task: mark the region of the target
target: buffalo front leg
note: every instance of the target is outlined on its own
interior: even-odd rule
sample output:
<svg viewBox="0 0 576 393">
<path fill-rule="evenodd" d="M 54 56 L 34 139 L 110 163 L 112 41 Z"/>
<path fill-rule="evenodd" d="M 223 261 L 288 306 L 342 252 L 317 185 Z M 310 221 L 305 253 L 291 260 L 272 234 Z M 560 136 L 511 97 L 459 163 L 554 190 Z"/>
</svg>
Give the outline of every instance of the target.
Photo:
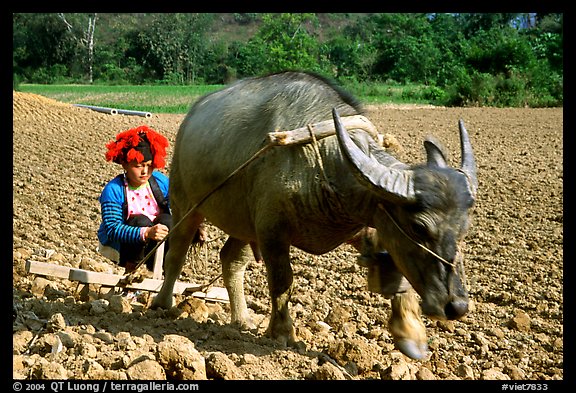
<svg viewBox="0 0 576 393">
<path fill-rule="evenodd" d="M 425 327 L 421 318 L 420 307 L 418 299 L 414 290 L 411 288 L 405 292 L 395 294 L 391 301 L 392 307 L 392 314 L 389 323 L 389 328 L 394 340 L 395 346 L 404 354 L 410 358 L 420 360 L 428 356 L 428 350 L 426 332 Z"/>
<path fill-rule="evenodd" d="M 392 299 L 392 312 L 389 322 L 389 327 L 396 346 L 402 353 L 414 359 L 421 359 L 427 356 L 427 348 L 425 327 L 421 319 L 419 302 L 415 292 L 409 283 L 397 268 L 389 254 L 385 252 L 374 253 L 369 251 L 366 255 L 361 255 L 358 261 L 360 265 L 368 268 L 368 290 L 382 294 L 388 299 Z"/>
<path fill-rule="evenodd" d="M 179 226 L 172 229 L 169 235 L 170 245 L 164 261 L 164 281 L 160 290 L 154 299 L 151 307 L 168 309 L 173 306 L 173 295 L 175 283 L 179 277 L 186 260 L 187 253 L 193 238 L 204 219 L 202 215 L 192 214 L 183 219 Z M 181 212 L 175 204 L 172 209 L 174 222 L 178 222 L 182 216 Z"/>
<path fill-rule="evenodd" d="M 276 243 L 272 245 L 262 245 L 262 254 L 267 270 L 267 279 L 269 291 L 271 299 L 271 312 L 270 321 L 266 333 L 269 336 L 276 339 L 284 345 L 288 345 L 293 346 L 297 344 L 297 340 L 289 310 L 289 303 L 292 290 L 293 278 L 293 272 L 290 262 L 289 245 L 280 245 Z"/>
<path fill-rule="evenodd" d="M 170 230 L 169 238 L 170 242 L 170 246 L 164 260 L 164 282 L 157 295 L 152 303 L 151 308 L 161 308 L 168 309 L 172 307 L 174 302 L 174 285 L 178 279 L 186 261 L 186 255 L 194 237 L 200 226 L 204 220 L 203 216 L 196 214 L 191 214 L 187 216 L 183 216 L 182 210 L 178 208 L 177 204 L 173 202 L 172 209 L 172 215 L 174 222 L 180 223 Z"/>
<path fill-rule="evenodd" d="M 244 293 L 244 275 L 246 266 L 251 256 L 249 251 L 248 244 L 235 238 L 229 237 L 220 252 L 220 256 L 224 283 L 229 295 L 231 311 L 231 323 L 237 324 L 243 329 L 252 329 L 255 327 L 249 316 Z"/>
</svg>

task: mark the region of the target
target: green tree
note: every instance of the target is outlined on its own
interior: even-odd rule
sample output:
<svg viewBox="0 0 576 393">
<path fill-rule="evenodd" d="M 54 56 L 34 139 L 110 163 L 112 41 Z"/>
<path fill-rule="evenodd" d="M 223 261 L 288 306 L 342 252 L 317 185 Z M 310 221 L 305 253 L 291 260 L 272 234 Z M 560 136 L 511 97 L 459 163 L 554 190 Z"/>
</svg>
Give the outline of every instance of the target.
<svg viewBox="0 0 576 393">
<path fill-rule="evenodd" d="M 487 31 L 496 28 L 503 28 L 511 26 L 513 21 L 521 15 L 516 13 L 463 13 L 461 14 L 456 14 L 458 22 L 466 38 L 469 38 L 481 31 Z"/>
<path fill-rule="evenodd" d="M 68 32 L 66 27 L 56 14 L 22 14 L 14 13 L 13 18 L 13 55 L 14 71 L 26 80 L 39 83 L 50 83 L 59 77 L 79 77 L 71 72 L 75 67 L 79 50 L 78 44 Z M 54 74 L 54 70 L 58 70 L 59 75 Z"/>
<path fill-rule="evenodd" d="M 344 35 L 340 35 L 333 38 L 324 45 L 324 49 L 327 58 L 332 66 L 333 73 L 335 78 L 349 78 L 361 81 L 369 80 L 372 74 L 372 70 L 377 56 L 377 52 L 375 48 L 357 38 L 347 37 Z"/>
<path fill-rule="evenodd" d="M 206 49 L 205 44 L 205 35 L 213 17 L 208 14 L 190 14 L 174 13 L 172 14 L 155 14 L 149 26 L 144 26 L 133 34 L 132 47 L 129 52 L 135 58 L 141 58 L 143 65 L 149 68 L 164 82 L 185 84 L 190 83 L 196 83 L 198 75 L 202 73 L 203 54 Z"/>
<path fill-rule="evenodd" d="M 441 54 L 441 56 L 436 65 L 435 73 L 436 77 L 436 85 L 443 88 L 453 80 L 462 70 L 464 55 L 467 49 L 467 41 L 464 36 L 464 33 L 455 15 L 444 13 L 437 13 L 427 15 L 431 28 L 432 39 L 435 46 Z"/>
<path fill-rule="evenodd" d="M 90 14 L 76 14 L 68 15 L 63 13 L 59 13 L 58 16 L 61 21 L 65 25 L 68 32 L 77 43 L 78 46 L 84 49 L 85 56 L 80 56 L 80 60 L 86 71 L 87 79 L 89 83 L 93 82 L 94 47 L 94 39 L 96 24 L 98 18 L 96 13 Z"/>
<path fill-rule="evenodd" d="M 267 69 L 268 52 L 266 43 L 259 37 L 255 37 L 244 43 L 234 42 L 230 47 L 229 61 L 237 71 L 239 77 L 251 76 L 264 74 Z"/>
<path fill-rule="evenodd" d="M 436 43 L 436 37 L 426 14 L 383 14 L 373 17 L 377 27 L 376 40 L 376 46 L 378 50 L 378 60 L 373 71 L 385 79 L 389 78 L 402 83 L 417 82 L 428 84 L 435 84 L 437 79 L 439 66 L 443 61 L 443 55 Z"/>
<path fill-rule="evenodd" d="M 512 69 L 526 69 L 534 59 L 534 53 L 527 41 L 520 36 L 517 30 L 508 26 L 503 28 L 499 27 L 492 28 L 488 30 L 481 30 L 469 40 L 470 43 L 466 60 L 469 66 L 481 72 L 486 72 L 492 74 L 507 73 Z"/>
<path fill-rule="evenodd" d="M 262 24 L 255 36 L 248 43 L 244 52 L 244 57 L 263 61 L 263 67 L 258 67 L 266 72 L 275 72 L 288 69 L 303 69 L 320 71 L 320 45 L 311 32 L 312 28 L 319 22 L 314 14 L 304 13 L 298 14 L 284 13 L 282 14 L 267 14 L 262 16 Z M 247 63 L 244 69 L 248 70 Z"/>
</svg>

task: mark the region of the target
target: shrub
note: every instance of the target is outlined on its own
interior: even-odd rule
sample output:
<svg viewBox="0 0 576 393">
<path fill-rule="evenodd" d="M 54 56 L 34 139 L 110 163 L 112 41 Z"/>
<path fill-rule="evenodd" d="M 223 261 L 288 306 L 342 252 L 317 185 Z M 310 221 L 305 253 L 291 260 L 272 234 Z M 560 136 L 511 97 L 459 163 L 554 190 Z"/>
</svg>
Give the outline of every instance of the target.
<svg viewBox="0 0 576 393">
<path fill-rule="evenodd" d="M 57 64 L 47 67 L 42 67 L 38 68 L 31 72 L 28 77 L 29 83 L 47 84 L 64 83 L 69 82 L 69 78 L 66 77 L 67 71 L 67 67 L 62 64 Z"/>
</svg>

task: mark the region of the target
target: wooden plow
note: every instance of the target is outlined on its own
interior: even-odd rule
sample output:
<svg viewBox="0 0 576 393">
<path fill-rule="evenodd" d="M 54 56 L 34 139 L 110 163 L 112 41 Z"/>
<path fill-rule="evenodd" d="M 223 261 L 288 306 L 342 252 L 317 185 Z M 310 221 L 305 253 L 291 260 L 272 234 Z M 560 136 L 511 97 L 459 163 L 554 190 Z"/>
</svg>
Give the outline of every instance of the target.
<svg viewBox="0 0 576 393">
<path fill-rule="evenodd" d="M 139 282 L 125 282 L 126 276 L 117 274 L 90 271 L 90 270 L 68 267 L 50 263 L 27 260 L 25 267 L 26 272 L 32 274 L 62 278 L 77 282 L 87 288 L 89 284 L 95 284 L 105 288 L 119 288 L 131 290 L 142 290 L 152 292 L 159 292 L 163 284 L 162 271 L 164 248 L 162 243 L 155 254 L 154 267 L 152 278 L 146 278 Z M 229 301 L 227 290 L 225 288 L 209 286 L 186 282 L 176 281 L 174 287 L 173 295 L 182 294 L 204 299 L 206 301 L 228 303 Z"/>
</svg>

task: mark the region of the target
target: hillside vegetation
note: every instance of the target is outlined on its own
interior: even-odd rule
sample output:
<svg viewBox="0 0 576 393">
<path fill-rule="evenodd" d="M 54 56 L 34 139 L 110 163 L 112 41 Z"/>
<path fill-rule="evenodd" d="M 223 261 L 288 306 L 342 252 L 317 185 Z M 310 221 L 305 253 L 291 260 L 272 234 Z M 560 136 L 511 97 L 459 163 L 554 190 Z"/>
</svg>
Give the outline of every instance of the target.
<svg viewBox="0 0 576 393">
<path fill-rule="evenodd" d="M 27 13 L 13 15 L 13 69 L 15 89 L 20 82 L 32 83 L 163 84 L 187 85 L 228 83 L 237 79 L 290 69 L 313 71 L 334 79 L 347 87 L 369 89 L 383 83 L 402 86 L 413 84 L 425 86 L 424 98 L 431 103 L 450 106 L 563 106 L 563 14 L 537 13 L 513 14 L 472 14 L 404 13 L 386 14 L 330 13 L 287 13 L 275 14 L 241 13 L 83 14 Z"/>
</svg>

